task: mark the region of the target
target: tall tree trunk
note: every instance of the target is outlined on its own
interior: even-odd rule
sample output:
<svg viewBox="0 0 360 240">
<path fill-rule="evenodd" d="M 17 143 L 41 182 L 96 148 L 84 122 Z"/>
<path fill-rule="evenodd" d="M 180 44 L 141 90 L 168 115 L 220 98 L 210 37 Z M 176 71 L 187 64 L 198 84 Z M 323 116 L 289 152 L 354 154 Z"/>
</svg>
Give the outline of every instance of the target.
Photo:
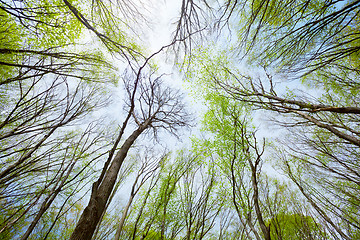
<svg viewBox="0 0 360 240">
<path fill-rule="evenodd" d="M 254 163 L 253 165 L 250 159 L 248 159 L 251 169 L 252 173 L 252 184 L 254 193 L 253 197 L 256 215 L 260 225 L 260 227 L 264 235 L 264 239 L 267 240 L 271 240 L 270 230 L 270 226 L 266 226 L 266 225 L 263 219 L 262 214 L 260 207 L 259 192 L 258 187 L 257 176 L 257 167 L 259 163 L 260 159 L 256 159 L 255 165 Z"/>
<path fill-rule="evenodd" d="M 115 184 L 117 177 L 118 173 L 123 162 L 127 155 L 128 151 L 134 142 L 141 133 L 147 128 L 148 122 L 146 123 L 135 130 L 126 140 L 114 158 L 110 166 L 107 170 L 105 175 L 101 183 L 94 182 L 90 199 L 88 204 L 81 216 L 69 240 L 87 240 L 91 239 L 96 227 L 100 220 Z"/>
<path fill-rule="evenodd" d="M 131 195 L 125 208 L 119 224 L 117 229 L 116 232 L 114 240 L 120 240 L 120 235 L 125 222 L 125 220 L 127 216 L 129 209 L 133 201 L 135 195 Z"/>
</svg>

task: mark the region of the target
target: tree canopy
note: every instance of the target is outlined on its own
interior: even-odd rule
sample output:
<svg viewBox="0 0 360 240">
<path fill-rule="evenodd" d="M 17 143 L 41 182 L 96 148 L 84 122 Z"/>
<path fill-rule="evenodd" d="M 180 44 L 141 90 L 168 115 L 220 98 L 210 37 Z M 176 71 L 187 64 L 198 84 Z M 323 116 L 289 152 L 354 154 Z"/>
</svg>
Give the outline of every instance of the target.
<svg viewBox="0 0 360 240">
<path fill-rule="evenodd" d="M 199 0 L 183 0 L 167 27 L 158 31 L 162 23 L 159 9 L 173 2 L 112 1 L 42 0 L 0 1 L 0 239 L 7 239 L 229 239 L 360 239 L 360 64 L 359 18 L 360 0 L 229 0 L 221 1 Z M 166 35 L 169 41 L 154 51 L 150 39 L 159 39 Z M 202 107 L 192 107 L 191 101 L 195 102 Z"/>
</svg>

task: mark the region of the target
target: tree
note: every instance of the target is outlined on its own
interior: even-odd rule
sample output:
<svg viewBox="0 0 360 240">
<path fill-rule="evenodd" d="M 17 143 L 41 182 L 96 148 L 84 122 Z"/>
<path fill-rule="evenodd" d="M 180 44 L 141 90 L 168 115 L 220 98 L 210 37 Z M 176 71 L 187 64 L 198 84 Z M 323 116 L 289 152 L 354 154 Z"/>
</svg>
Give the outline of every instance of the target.
<svg viewBox="0 0 360 240">
<path fill-rule="evenodd" d="M 155 238 L 164 239 L 175 239 L 179 238 L 190 239 L 206 239 L 216 234 L 215 226 L 219 216 L 224 207 L 224 202 L 226 198 L 218 198 L 217 188 L 218 184 L 217 180 L 217 176 L 214 169 L 208 168 L 207 164 L 201 161 L 200 157 L 187 150 L 182 150 L 174 154 L 174 158 L 170 158 L 170 154 L 161 162 L 161 166 L 157 173 L 153 175 L 149 183 L 141 192 L 133 207 L 123 228 L 122 238 L 131 239 L 151 239 Z"/>
<path fill-rule="evenodd" d="M 344 213 L 341 222 L 350 222 L 356 226 L 358 221 L 346 210 L 331 204 L 335 197 L 341 202 L 348 201 L 346 196 L 350 194 L 348 191 L 357 185 L 357 178 L 358 165 L 357 161 L 353 162 L 353 160 L 358 158 L 359 139 L 357 134 L 358 126 L 352 123 L 358 121 L 358 105 L 348 106 L 336 105 L 336 99 L 340 100 L 340 96 L 337 96 L 336 91 L 326 91 L 322 98 L 313 98 L 316 102 L 304 96 L 279 96 L 272 82 L 272 78 L 268 75 L 268 90 L 264 87 L 265 81 L 256 81 L 248 76 L 241 76 L 232 75 L 236 79 L 235 83 L 223 82 L 217 81 L 219 87 L 225 90 L 226 92 L 240 101 L 250 102 L 256 107 L 273 111 L 283 115 L 290 115 L 291 118 L 287 117 L 282 120 L 278 116 L 277 121 L 291 132 L 291 137 L 295 140 L 288 144 L 284 144 L 288 149 L 289 154 L 296 159 L 297 165 L 301 164 L 300 171 L 306 170 L 309 174 L 307 180 L 312 179 L 318 188 L 312 188 L 310 183 L 305 187 L 313 190 L 309 196 L 317 196 L 318 200 L 323 199 L 330 189 L 333 189 L 332 196 L 329 196 L 322 207 L 317 209 L 321 214 L 342 237 L 347 238 L 345 233 L 340 229 L 335 226 L 341 223 L 331 223 L 331 218 L 321 210 L 327 208 L 326 206 L 333 205 L 331 212 L 340 211 Z M 324 179 L 331 177 L 333 177 L 333 181 L 350 188 L 338 188 L 340 186 Z M 345 101 L 353 104 L 353 95 L 349 95 Z M 348 204 L 352 205 L 357 198 L 355 196 Z M 290 162 L 286 157 L 284 162 Z M 293 174 L 290 174 L 291 178 L 294 180 Z M 289 167 L 286 172 L 290 173 Z M 310 128 L 312 132 L 308 132 Z"/>
<path fill-rule="evenodd" d="M 167 157 L 167 154 L 162 155 L 158 160 L 155 156 L 151 156 L 147 153 L 144 154 L 148 154 L 143 157 L 141 162 L 141 166 L 138 171 L 131 189 L 130 196 L 121 216 L 121 218 L 116 229 L 115 240 L 119 240 L 127 217 L 130 209 L 135 197 L 148 180 L 153 178 L 154 175 L 157 174 L 157 171 L 166 157 Z M 141 156 L 137 155 L 137 160 L 141 160 Z M 150 149 L 146 148 L 145 152 L 149 152 Z"/>
<path fill-rule="evenodd" d="M 281 153 L 277 157 L 284 165 L 284 170 L 317 214 L 312 217 L 317 224 L 321 222 L 326 228 L 326 235 L 350 239 L 357 234 L 358 220 L 353 214 L 358 215 L 355 206 L 359 195 L 357 189 L 359 178 L 359 139 L 358 72 L 357 56 L 359 49 L 354 45 L 358 40 L 358 31 L 353 28 L 359 24 L 357 19 L 359 4 L 356 0 L 340 4 L 336 1 L 302 1 L 298 2 L 260 1 L 248 1 L 240 3 L 236 2 L 227 2 L 228 15 L 223 15 L 227 23 L 241 22 L 241 30 L 228 28 L 236 33 L 240 40 L 235 45 L 227 46 L 228 52 L 215 54 L 207 48 L 200 49 L 195 64 L 194 71 L 209 88 L 207 98 L 217 99 L 213 95 L 218 94 L 225 98 L 231 99 L 240 105 L 247 104 L 249 111 L 267 113 L 271 121 L 288 131 L 288 135 L 282 134 L 281 139 L 277 139 L 276 152 Z M 227 53 L 244 53 L 257 75 L 249 73 L 236 64 L 237 58 Z M 289 84 L 289 80 L 296 81 L 296 84 Z M 236 13 L 240 17 L 231 19 Z"/>
<path fill-rule="evenodd" d="M 0 232 L 4 238 L 16 237 L 26 239 L 34 232 L 46 238 L 51 230 L 61 221 L 71 205 L 83 196 L 77 194 L 94 173 L 92 168 L 104 153 L 109 143 L 105 137 L 105 132 L 100 127 L 100 119 L 91 120 L 91 114 L 108 104 L 109 97 L 106 93 L 107 86 L 101 83 L 114 83 L 115 68 L 105 60 L 103 54 L 95 49 L 87 50 L 79 39 L 83 30 L 82 25 L 61 1 L 45 1 L 26 1 L 22 3 L 1 1 L 0 17 L 1 21 L 0 59 L 1 71 L 0 89 L 1 93 L 0 103 L 1 109 L 0 117 L 1 165 L 0 173 L 1 215 Z M 39 224 L 45 218 L 53 220 L 44 225 L 40 232 Z M 14 233 L 12 229 L 18 228 L 23 225 L 23 230 Z M 77 1 L 72 3 L 77 6 Z"/>
<path fill-rule="evenodd" d="M 99 150 L 107 147 L 108 142 L 101 142 L 104 138 L 97 137 L 93 127 L 88 129 L 94 141 L 90 147 L 76 147 L 73 159 L 69 153 L 72 149 L 65 146 L 69 139 L 74 139 L 78 136 L 83 136 L 85 143 L 91 137 L 84 133 L 69 130 L 73 123 L 82 124 L 86 122 L 81 117 L 104 106 L 107 102 L 107 98 L 101 88 L 107 87 L 101 83 L 112 83 L 116 74 L 112 65 L 108 63 L 101 50 L 91 49 L 91 53 L 86 52 L 84 45 L 79 52 L 81 42 L 79 38 L 87 29 L 91 37 L 101 43 L 113 57 L 124 60 L 128 64 L 129 74 L 133 79 L 124 81 L 128 98 L 127 113 L 124 122 L 109 154 L 108 160 L 98 180 L 94 185 L 92 199 L 97 198 L 95 193 L 98 186 L 102 195 L 105 191 L 106 198 L 100 205 L 99 213 L 94 221 L 96 227 L 106 207 L 121 165 L 130 147 L 141 133 L 152 130 L 155 137 L 160 129 L 165 129 L 175 134 L 178 127 L 187 125 L 188 117 L 179 98 L 180 94 L 163 85 L 160 78 L 144 77 L 144 72 L 152 58 L 166 47 L 146 58 L 128 32 L 129 21 L 124 21 L 117 15 L 117 10 L 135 18 L 138 11 L 131 3 L 125 5 L 104 1 L 95 1 L 90 4 L 73 1 L 29 1 L 22 3 L 1 1 L 2 35 L 0 51 L 2 53 L 0 63 L 4 67 L 2 72 L 1 87 L 2 96 L 1 101 L 1 129 L 3 167 L 0 173 L 2 193 L 7 200 L 3 202 L 6 207 L 11 205 L 10 200 L 13 195 L 18 197 L 18 206 L 14 206 L 15 214 L 7 209 L 2 228 L 2 232 L 11 227 L 24 217 L 30 222 L 23 239 L 28 238 L 47 211 L 53 209 L 50 205 L 60 203 L 56 199 L 66 190 L 65 186 L 89 170 L 89 165 L 103 157 L 103 152 L 94 153 L 92 147 Z M 119 152 L 115 155 L 126 129 L 131 121 L 138 127 L 123 144 Z M 22 187 L 21 178 L 30 180 L 26 197 L 15 193 Z M 30 211 L 39 203 L 39 212 L 33 211 L 33 220 Z M 34 175 L 41 173 L 36 183 Z M 19 91 L 16 97 L 10 95 L 15 91 Z M 78 168 L 75 164 L 84 164 L 83 168 Z M 114 5 L 121 8 L 113 10 Z M 59 161 L 50 162 L 57 157 Z M 50 228 L 54 227 L 57 217 Z M 125 12 L 122 7 L 129 8 Z M 30 193 L 36 188 L 35 194 Z M 84 163 L 89 159 L 89 164 Z M 114 157 L 116 161 L 111 162 Z"/>
<path fill-rule="evenodd" d="M 135 1 L 92 1 L 48 0 L 0 1 L 0 217 L 0 239 L 20 238 L 93 239 L 110 237 L 136 239 L 311 239 L 357 239 L 360 233 L 359 207 L 360 202 L 359 127 L 359 13 L 360 1 L 310 0 L 183 1 L 175 24 L 172 41 L 151 54 L 138 43 L 143 43 L 142 25 L 151 25 L 144 5 Z M 160 154 L 154 164 L 144 161 L 134 180 L 127 204 L 118 217 L 112 207 L 119 187 L 129 169 L 126 165 L 136 143 L 142 140 L 163 143 L 163 130 L 177 136 L 178 130 L 189 125 L 191 120 L 179 92 L 168 86 L 155 63 L 157 56 L 171 48 L 178 62 L 185 56 L 186 78 L 193 82 L 192 90 L 206 105 L 207 111 L 201 119 L 203 138 L 195 139 L 192 150 L 177 153 L 174 158 Z M 110 92 L 118 81 L 123 87 L 119 122 L 101 121 L 102 110 L 110 101 Z M 272 176 L 275 169 L 284 175 Z M 270 136 L 260 139 L 264 132 Z M 89 196 L 88 203 L 82 199 Z"/>
<path fill-rule="evenodd" d="M 130 148 L 142 133 L 150 130 L 156 135 L 159 129 L 165 129 L 173 133 L 178 127 L 187 125 L 187 118 L 189 117 L 181 101 L 181 95 L 177 92 L 167 87 L 162 86 L 161 76 L 154 79 L 150 74 L 149 79 L 143 79 L 142 72 L 142 68 L 140 68 L 134 80 L 129 79 L 125 79 L 126 90 L 128 94 L 127 117 L 123 124 L 112 151 L 110 151 L 108 159 L 104 166 L 101 174 L 97 181 L 93 184 L 90 200 L 81 217 L 70 239 L 90 239 L 98 223 L 107 203 L 116 181 L 118 173 L 125 159 Z M 127 138 L 114 157 L 115 146 L 121 139 L 128 122 L 131 116 L 138 127 Z"/>
<path fill-rule="evenodd" d="M 236 34 L 237 42 L 234 50 L 242 55 L 250 55 L 251 62 L 264 66 L 270 66 L 288 72 L 303 72 L 307 73 L 330 66 L 343 69 L 347 68 L 357 72 L 358 64 L 356 58 L 359 52 L 358 43 L 359 32 L 356 26 L 358 25 L 359 1 L 323 1 L 319 0 L 313 1 L 306 0 L 298 1 L 257 0 L 243 1 L 225 1 L 218 5 L 205 0 L 200 1 L 184 1 L 182 10 L 192 9 L 191 13 L 183 15 L 187 16 L 186 24 L 182 24 L 177 32 L 181 33 L 189 29 L 199 28 L 205 21 L 210 22 L 200 14 L 206 10 L 195 8 L 201 4 L 212 13 L 213 19 L 207 26 L 216 28 L 221 32 L 229 31 Z M 340 64 L 343 59 L 350 60 L 351 64 Z"/>
<path fill-rule="evenodd" d="M 139 197 L 128 218 L 127 224 L 124 226 L 122 236 L 131 239 L 145 239 L 157 237 L 161 239 L 174 238 L 182 228 L 181 224 L 182 220 L 176 217 L 178 210 L 176 206 L 178 187 L 179 182 L 186 171 L 189 170 L 194 163 L 194 159 L 183 158 L 181 154 L 173 164 L 169 154 L 161 160 L 160 167 L 152 176 L 149 183 L 140 192 Z"/>
<path fill-rule="evenodd" d="M 114 206 L 116 203 L 111 206 L 112 199 L 115 197 L 118 192 L 126 182 L 127 178 L 132 174 L 137 163 L 136 160 L 138 159 L 131 159 L 131 161 L 129 161 L 125 162 L 125 163 L 120 170 L 117 182 L 114 187 L 114 189 L 111 195 L 95 231 L 93 235 L 92 239 L 102 238 L 106 238 L 110 236 L 112 234 L 112 230 L 115 228 L 114 219 L 116 219 L 116 215 L 112 214 L 110 214 L 117 210 Z"/>
<path fill-rule="evenodd" d="M 261 167 L 263 163 L 262 156 L 264 152 L 264 146 L 260 147 L 254 132 L 248 133 L 249 129 L 246 117 L 242 115 L 246 108 L 245 106 L 237 105 L 232 100 L 220 96 L 216 96 L 211 93 L 205 93 L 209 109 L 204 118 L 205 129 L 211 132 L 214 136 L 213 141 L 205 140 L 205 144 L 208 151 L 217 153 L 213 157 L 217 163 L 218 168 L 225 177 L 231 191 L 226 194 L 231 196 L 233 208 L 237 212 L 238 218 L 242 225 L 243 230 L 248 238 L 254 237 L 261 240 L 260 233 L 256 227 L 258 225 L 265 239 L 270 239 L 270 227 L 265 223 L 264 214 L 261 204 L 261 194 L 259 188 L 261 172 Z M 255 216 L 255 221 L 251 220 Z M 251 229 L 246 229 L 248 225 Z"/>
</svg>

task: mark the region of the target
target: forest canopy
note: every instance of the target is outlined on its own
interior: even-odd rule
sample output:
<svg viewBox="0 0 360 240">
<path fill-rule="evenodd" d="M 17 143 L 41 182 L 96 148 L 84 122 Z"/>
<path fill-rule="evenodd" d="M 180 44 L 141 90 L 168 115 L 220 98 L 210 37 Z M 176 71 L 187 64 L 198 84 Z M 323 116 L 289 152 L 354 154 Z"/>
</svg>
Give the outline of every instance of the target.
<svg viewBox="0 0 360 240">
<path fill-rule="evenodd" d="M 313 239 L 360 239 L 360 0 L 244 0 L 122 1 L 33 0 L 15 1 L 0 1 L 0 239 L 68 239 L 75 240 L 106 239 Z"/>
</svg>

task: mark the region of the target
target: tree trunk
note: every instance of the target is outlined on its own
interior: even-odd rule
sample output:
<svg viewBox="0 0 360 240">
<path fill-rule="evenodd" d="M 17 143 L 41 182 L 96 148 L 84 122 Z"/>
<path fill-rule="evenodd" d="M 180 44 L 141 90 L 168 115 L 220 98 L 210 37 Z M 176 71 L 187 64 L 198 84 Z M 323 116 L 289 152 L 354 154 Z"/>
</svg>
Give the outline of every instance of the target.
<svg viewBox="0 0 360 240">
<path fill-rule="evenodd" d="M 264 239 L 267 240 L 271 240 L 270 230 L 270 226 L 266 226 L 266 225 L 263 219 L 260 207 L 259 193 L 257 179 L 256 175 L 257 173 L 257 166 L 259 159 L 256 160 L 255 164 L 252 164 L 251 160 L 249 158 L 248 161 L 250 165 L 252 173 L 252 183 L 254 194 L 253 196 L 255 209 L 256 215 L 259 222 L 260 227 L 264 235 Z"/>
<path fill-rule="evenodd" d="M 124 224 L 130 207 L 133 201 L 134 197 L 134 195 L 131 195 L 125 208 L 119 224 L 117 229 L 116 232 L 114 240 L 120 240 L 120 235 Z"/>
<path fill-rule="evenodd" d="M 134 131 L 126 140 L 114 158 L 110 166 L 107 170 L 102 182 L 98 186 L 97 182 L 94 183 L 90 199 L 88 204 L 81 216 L 69 240 L 87 240 L 91 239 L 96 227 L 99 222 L 115 184 L 117 177 L 118 173 L 123 162 L 127 155 L 128 151 L 134 142 L 137 138 L 146 128 L 148 124 L 144 124 Z"/>
</svg>

